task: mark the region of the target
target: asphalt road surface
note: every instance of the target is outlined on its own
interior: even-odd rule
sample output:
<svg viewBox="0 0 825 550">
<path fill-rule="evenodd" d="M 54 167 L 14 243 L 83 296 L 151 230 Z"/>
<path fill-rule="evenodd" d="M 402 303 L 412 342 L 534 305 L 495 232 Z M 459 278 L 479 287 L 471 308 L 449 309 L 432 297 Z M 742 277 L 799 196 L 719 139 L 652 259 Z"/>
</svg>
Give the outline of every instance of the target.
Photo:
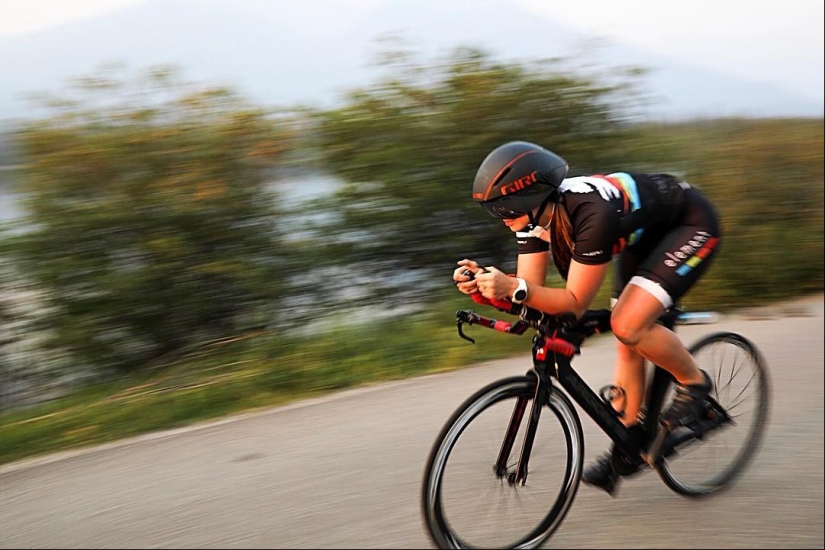
<svg viewBox="0 0 825 550">
<path fill-rule="evenodd" d="M 529 356 L 492 362 L 461 370 L 368 387 L 185 429 L 163 432 L 98 447 L 0 466 L 0 548 L 432 548 L 421 521 L 419 498 L 423 467 L 434 438 L 451 411 L 474 390 L 500 377 L 523 373 L 531 366 Z M 678 327 L 686 344 L 716 329 L 738 331 L 758 345 L 768 363 L 773 387 L 770 421 L 762 447 L 746 474 L 729 490 L 706 500 L 687 499 L 669 491 L 654 473 L 643 474 L 624 484 L 616 499 L 583 485 L 567 517 L 546 548 L 823 548 L 823 297 L 819 294 L 780 308 L 728 316 L 715 324 Z M 598 388 L 611 380 L 613 344 L 610 336 L 603 336 L 588 342 L 574 364 L 585 380 Z M 583 417 L 587 462 L 604 450 L 609 442 L 589 418 Z M 480 345 L 484 345 L 484 328 L 471 327 Z"/>
</svg>

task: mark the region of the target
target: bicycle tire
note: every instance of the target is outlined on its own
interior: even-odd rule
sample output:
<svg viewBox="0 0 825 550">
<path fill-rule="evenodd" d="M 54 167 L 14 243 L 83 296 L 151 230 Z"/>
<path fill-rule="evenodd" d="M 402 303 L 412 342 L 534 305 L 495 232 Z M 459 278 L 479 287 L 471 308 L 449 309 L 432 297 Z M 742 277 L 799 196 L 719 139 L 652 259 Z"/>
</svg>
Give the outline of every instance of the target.
<svg viewBox="0 0 825 550">
<path fill-rule="evenodd" d="M 433 445 L 426 466 L 422 487 L 422 512 L 429 536 L 438 548 L 469 548 L 480 547 L 537 548 L 548 539 L 564 519 L 577 492 L 583 462 L 584 442 L 581 423 L 574 407 L 561 391 L 551 387 L 547 405 L 543 407 L 531 456 L 528 477 L 525 485 L 512 484 L 495 474 L 494 466 L 517 399 L 528 399 L 527 413 L 521 423 L 518 438 L 508 461 L 508 471 L 512 469 L 520 451 L 524 428 L 535 393 L 536 380 L 534 376 L 504 378 L 481 389 L 460 405 L 445 424 Z M 501 503 L 497 508 L 491 501 L 493 496 L 502 496 L 505 502 L 520 504 L 529 498 L 542 501 L 517 516 L 527 527 L 503 528 L 492 525 L 498 517 L 490 517 L 491 511 L 501 511 Z M 549 489 L 540 482 L 551 479 L 559 482 L 558 487 Z M 488 495 L 472 497 L 485 489 Z M 480 514 L 471 513 L 467 508 L 476 508 Z M 543 448 L 553 444 L 554 450 Z M 548 409 L 555 414 L 547 415 Z"/>
<path fill-rule="evenodd" d="M 735 421 L 709 432 L 702 440 L 692 439 L 682 447 L 678 447 L 673 455 L 662 460 L 657 466 L 657 473 L 668 487 L 679 494 L 690 497 L 700 497 L 715 493 L 727 487 L 744 472 L 758 449 L 765 431 L 769 409 L 770 387 L 766 363 L 754 344 L 739 334 L 728 332 L 719 332 L 707 336 L 689 348 L 699 367 L 708 372 L 715 383 L 711 395 Z M 708 464 L 724 452 L 725 441 L 738 441 L 729 446 L 736 446 L 736 451 L 731 460 L 721 469 Z M 734 384 L 734 377 L 749 374 L 738 381 Z"/>
</svg>

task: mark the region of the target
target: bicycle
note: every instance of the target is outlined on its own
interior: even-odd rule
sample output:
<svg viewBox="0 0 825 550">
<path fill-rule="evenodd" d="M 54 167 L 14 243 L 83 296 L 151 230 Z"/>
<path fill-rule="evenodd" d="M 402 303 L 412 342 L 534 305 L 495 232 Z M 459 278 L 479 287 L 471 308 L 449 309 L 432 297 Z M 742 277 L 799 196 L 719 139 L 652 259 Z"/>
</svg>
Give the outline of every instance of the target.
<svg viewBox="0 0 825 550">
<path fill-rule="evenodd" d="M 432 447 L 425 471 L 422 490 L 422 511 L 430 538 L 439 548 L 537 548 L 549 539 L 563 521 L 576 496 L 583 466 L 584 442 L 581 420 L 570 398 L 614 441 L 611 463 L 618 474 L 629 475 L 645 469 L 655 470 L 668 488 L 684 496 L 697 497 L 713 494 L 728 486 L 745 469 L 760 444 L 767 418 L 769 395 L 768 370 L 758 349 L 743 336 L 730 332 L 718 332 L 707 335 L 689 348 L 698 364 L 715 382 L 701 418 L 684 426 L 668 426 L 661 421 L 662 410 L 673 390 L 673 377 L 655 364 L 638 426 L 628 429 L 611 403 L 616 388 L 608 385 L 597 394 L 570 365 L 587 337 L 611 331 L 609 309 L 589 310 L 579 321 L 572 315 L 549 315 L 528 307 L 514 305 L 500 311 L 520 316 L 515 324 L 483 316 L 467 309 L 455 312 L 459 337 L 475 342 L 461 330 L 464 325 L 479 325 L 519 336 L 531 328 L 536 331 L 532 341 L 533 368 L 524 375 L 505 378 L 491 383 L 468 398 L 447 421 Z M 687 313 L 675 306 L 664 313 L 658 322 L 672 330 Z M 711 467 L 707 462 L 725 450 L 736 452 L 720 467 Z M 518 513 L 502 514 L 504 505 L 516 503 L 524 508 Z M 516 526 L 499 526 L 499 520 L 516 520 Z M 546 421 L 545 406 L 557 422 Z M 733 436 L 737 443 L 725 445 L 725 436 Z"/>
</svg>

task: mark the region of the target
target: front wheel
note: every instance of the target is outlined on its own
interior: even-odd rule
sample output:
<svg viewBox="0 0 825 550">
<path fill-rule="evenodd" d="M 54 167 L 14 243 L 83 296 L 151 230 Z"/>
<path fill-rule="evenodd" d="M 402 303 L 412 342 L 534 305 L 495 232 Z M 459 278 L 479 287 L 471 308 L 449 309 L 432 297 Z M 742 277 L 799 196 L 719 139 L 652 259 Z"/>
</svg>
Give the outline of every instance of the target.
<svg viewBox="0 0 825 550">
<path fill-rule="evenodd" d="M 735 333 L 724 332 L 710 335 L 692 346 L 690 350 L 698 366 L 709 374 L 714 384 L 710 397 L 716 402 L 708 411 L 708 416 L 725 419 L 698 439 L 690 439 L 681 445 L 658 465 L 657 470 L 664 483 L 674 491 L 687 496 L 702 496 L 716 492 L 727 486 L 742 473 L 757 450 L 766 427 L 769 402 L 769 380 L 765 363 L 755 346 L 745 338 Z M 720 410 L 725 412 L 721 416 L 713 414 Z"/>
<path fill-rule="evenodd" d="M 557 389 L 551 388 L 547 405 L 542 411 L 530 457 L 528 474 L 524 484 L 513 479 L 536 388 L 536 377 L 525 376 L 505 379 L 489 385 L 472 396 L 459 407 L 445 425 L 434 444 L 425 471 L 422 490 L 422 510 L 429 536 L 439 548 L 536 548 L 549 538 L 564 518 L 578 490 L 584 447 L 581 423 L 571 402 Z M 504 468 L 495 468 L 508 432 L 517 436 Z M 521 418 L 518 426 L 513 425 L 512 418 Z M 517 411 L 528 412 L 522 416 Z"/>
</svg>

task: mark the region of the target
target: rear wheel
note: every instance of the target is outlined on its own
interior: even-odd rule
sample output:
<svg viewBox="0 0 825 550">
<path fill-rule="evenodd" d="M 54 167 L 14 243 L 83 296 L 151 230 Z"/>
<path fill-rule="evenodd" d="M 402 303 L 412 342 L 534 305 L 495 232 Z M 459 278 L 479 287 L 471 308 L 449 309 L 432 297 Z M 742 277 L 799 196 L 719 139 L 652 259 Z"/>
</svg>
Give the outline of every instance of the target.
<svg viewBox="0 0 825 550">
<path fill-rule="evenodd" d="M 690 439 L 676 447 L 675 451 L 660 462 L 656 469 L 664 483 L 674 491 L 687 496 L 703 496 L 719 491 L 736 479 L 744 470 L 759 447 L 766 426 L 769 403 L 769 381 L 765 364 L 758 351 L 752 343 L 736 333 L 714 333 L 689 348 L 698 366 L 709 374 L 714 384 L 710 397 L 720 407 L 710 406 L 704 421 L 718 425 L 699 438 Z M 721 411 L 725 411 L 721 417 L 716 416 Z"/>
<path fill-rule="evenodd" d="M 476 393 L 461 405 L 445 425 L 433 446 L 425 472 L 422 491 L 423 514 L 430 537 L 439 548 L 536 548 L 549 538 L 564 518 L 576 493 L 582 468 L 583 436 L 577 413 L 569 401 L 559 390 L 551 389 L 547 405 L 542 411 L 530 457 L 528 475 L 524 485 L 513 480 L 536 387 L 535 378 L 527 376 L 506 379 L 492 384 Z M 495 465 L 516 410 L 526 410 L 518 427 L 512 432 L 517 435 L 504 471 L 496 471 Z"/>
</svg>

